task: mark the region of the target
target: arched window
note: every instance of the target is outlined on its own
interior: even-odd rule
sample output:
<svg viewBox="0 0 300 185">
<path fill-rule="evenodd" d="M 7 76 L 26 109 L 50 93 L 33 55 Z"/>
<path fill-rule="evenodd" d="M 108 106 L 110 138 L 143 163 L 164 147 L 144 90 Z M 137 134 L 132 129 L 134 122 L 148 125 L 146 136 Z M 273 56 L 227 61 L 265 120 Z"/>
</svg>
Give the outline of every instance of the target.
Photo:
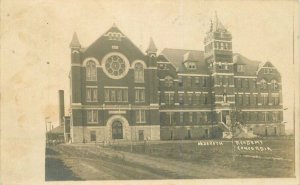
<svg viewBox="0 0 300 185">
<path fill-rule="evenodd" d="M 89 81 L 96 81 L 97 79 L 97 72 L 96 63 L 93 61 L 88 61 L 86 65 L 86 80 Z"/>
<path fill-rule="evenodd" d="M 277 90 L 278 89 L 278 85 L 277 81 L 273 79 L 272 81 L 271 79 L 271 86 L 272 90 Z"/>
<path fill-rule="evenodd" d="M 267 83 L 265 79 L 262 79 L 260 82 L 260 85 L 261 89 L 264 89 L 262 90 L 267 89 Z"/>
<path fill-rule="evenodd" d="M 134 78 L 135 82 L 144 82 L 144 71 L 143 64 L 139 63 L 136 63 L 134 66 Z"/>
<path fill-rule="evenodd" d="M 173 85 L 173 78 L 169 76 L 165 77 L 165 86 L 168 87 L 172 87 Z"/>
</svg>

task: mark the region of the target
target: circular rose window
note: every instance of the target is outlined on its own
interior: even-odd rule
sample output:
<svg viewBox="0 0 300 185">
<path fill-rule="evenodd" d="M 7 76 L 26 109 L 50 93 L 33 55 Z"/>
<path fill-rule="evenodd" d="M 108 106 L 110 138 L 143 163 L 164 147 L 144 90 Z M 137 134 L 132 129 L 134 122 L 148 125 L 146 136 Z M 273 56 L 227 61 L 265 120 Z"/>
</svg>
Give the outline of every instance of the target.
<svg viewBox="0 0 300 185">
<path fill-rule="evenodd" d="M 125 56 L 120 54 L 121 53 L 112 53 L 103 58 L 104 66 L 104 71 L 106 74 L 108 76 L 113 79 L 118 79 L 122 78 L 127 74 L 129 65 L 127 60 Z"/>
</svg>

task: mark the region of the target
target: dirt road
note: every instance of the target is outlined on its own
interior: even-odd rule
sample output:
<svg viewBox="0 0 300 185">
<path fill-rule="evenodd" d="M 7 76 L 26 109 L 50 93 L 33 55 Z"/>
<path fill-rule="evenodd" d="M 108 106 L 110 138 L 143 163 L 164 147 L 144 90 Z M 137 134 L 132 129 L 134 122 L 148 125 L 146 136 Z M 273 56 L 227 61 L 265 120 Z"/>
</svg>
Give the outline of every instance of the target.
<svg viewBox="0 0 300 185">
<path fill-rule="evenodd" d="M 54 151 L 55 155 L 48 154 L 46 159 L 54 159 L 61 160 L 67 168 L 73 172 L 73 175 L 69 176 L 67 180 L 117 180 L 115 179 L 124 180 L 132 179 L 136 180 L 143 179 L 172 179 L 195 178 L 216 178 L 249 177 L 254 175 L 242 173 L 236 170 L 228 170 L 221 167 L 217 168 L 213 168 L 210 166 L 201 165 L 192 163 L 170 159 L 155 157 L 127 152 L 116 151 L 112 149 L 94 145 L 59 145 L 48 149 Z M 259 175 L 255 175 L 255 177 L 260 177 Z M 46 172 L 47 174 L 47 167 Z"/>
</svg>

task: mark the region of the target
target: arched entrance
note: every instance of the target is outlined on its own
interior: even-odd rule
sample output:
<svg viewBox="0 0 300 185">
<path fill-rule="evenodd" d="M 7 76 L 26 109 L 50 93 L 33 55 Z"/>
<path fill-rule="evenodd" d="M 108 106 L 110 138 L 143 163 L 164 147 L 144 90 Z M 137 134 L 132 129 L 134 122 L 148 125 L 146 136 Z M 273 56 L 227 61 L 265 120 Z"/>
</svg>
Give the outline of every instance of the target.
<svg viewBox="0 0 300 185">
<path fill-rule="evenodd" d="M 112 125 L 112 139 L 123 139 L 123 127 L 121 122 L 117 120 L 113 122 Z"/>
</svg>

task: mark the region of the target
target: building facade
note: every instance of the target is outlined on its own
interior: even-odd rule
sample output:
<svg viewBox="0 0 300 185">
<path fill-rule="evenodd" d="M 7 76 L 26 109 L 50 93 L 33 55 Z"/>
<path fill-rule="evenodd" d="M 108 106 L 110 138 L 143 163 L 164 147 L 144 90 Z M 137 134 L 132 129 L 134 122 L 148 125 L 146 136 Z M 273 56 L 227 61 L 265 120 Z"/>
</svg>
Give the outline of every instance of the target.
<svg viewBox="0 0 300 185">
<path fill-rule="evenodd" d="M 281 76 L 277 69 L 269 62 L 264 63 L 248 59 L 240 54 L 232 52 L 232 38 L 231 34 L 216 17 L 207 33 L 204 42 L 204 51 L 175 49 L 165 48 L 157 55 L 157 49 L 152 39 L 145 54 L 137 47 L 114 25 L 98 39 L 87 48 L 82 48 L 75 32 L 70 45 L 71 51 L 70 91 L 71 105 L 71 120 L 70 133 L 72 142 L 95 142 L 115 140 L 162 140 L 195 139 L 225 137 L 231 133 L 230 127 L 236 122 L 234 129 L 238 132 L 250 133 L 267 136 L 284 134 L 281 81 Z"/>
</svg>

